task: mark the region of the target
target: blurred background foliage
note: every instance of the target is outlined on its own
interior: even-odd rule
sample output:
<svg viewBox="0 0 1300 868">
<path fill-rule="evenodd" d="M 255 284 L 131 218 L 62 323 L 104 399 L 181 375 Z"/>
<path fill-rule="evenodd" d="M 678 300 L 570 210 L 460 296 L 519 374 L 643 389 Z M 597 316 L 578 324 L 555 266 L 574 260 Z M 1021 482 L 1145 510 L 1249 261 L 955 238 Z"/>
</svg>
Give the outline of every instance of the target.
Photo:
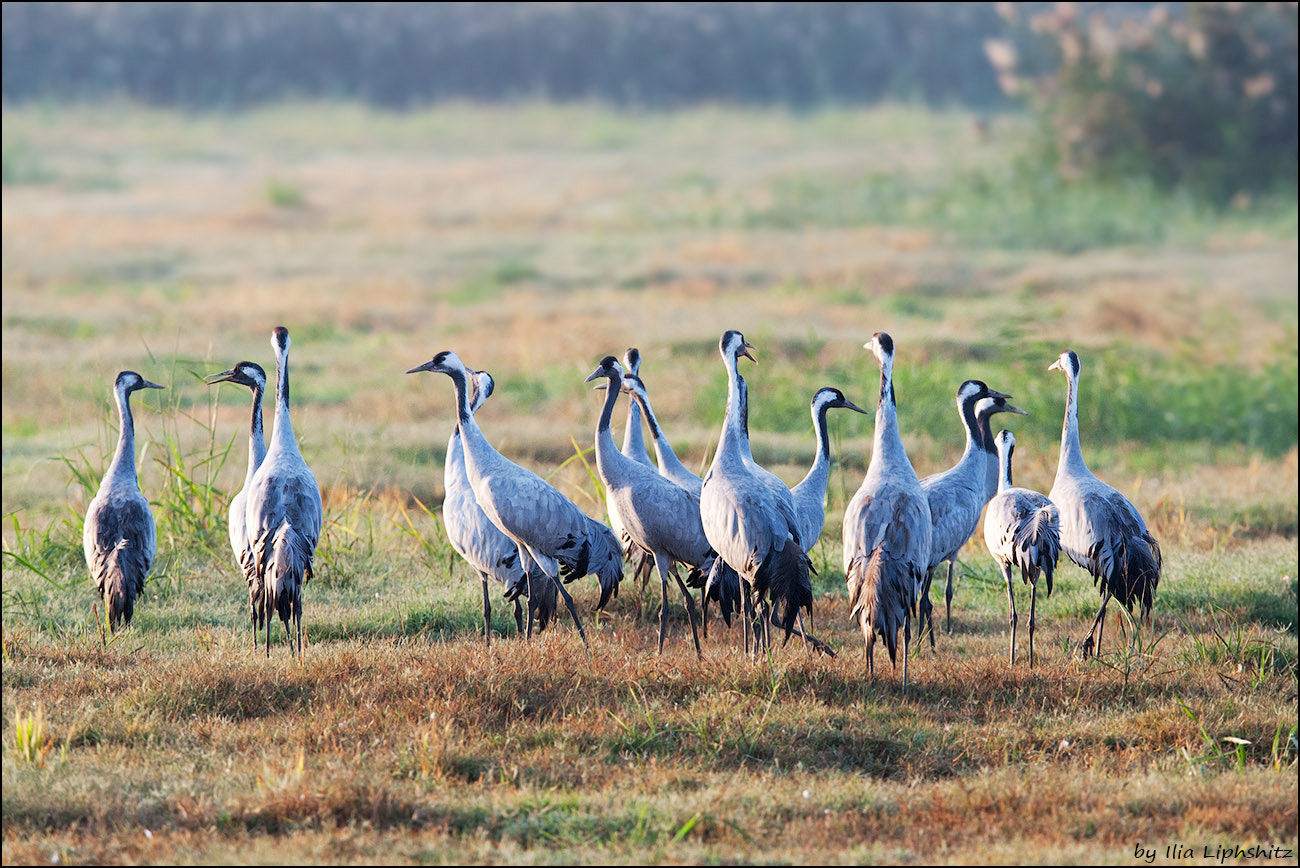
<svg viewBox="0 0 1300 868">
<path fill-rule="evenodd" d="M 1025 15 L 1011 3 L 998 3 L 999 12 L 1019 36 L 987 41 L 985 47 L 1005 93 L 1025 96 L 1042 122 L 1040 155 L 1068 178 L 1088 177 L 1106 179 L 1144 175 L 1163 188 L 1184 187 L 1219 203 L 1282 185 L 1295 186 L 1297 158 L 1297 4 L 1288 2 L 1244 3 L 1191 3 L 1184 9 L 1155 5 L 1143 15 L 1084 14 L 1072 3 Z M 1017 42 L 1031 47 L 1027 55 L 1017 50 Z"/>
<path fill-rule="evenodd" d="M 799 110 L 835 105 L 904 101 L 992 110 L 1028 105 L 1042 123 L 1019 168 L 1026 175 L 1048 167 L 1064 181 L 1148 178 L 1161 188 L 1185 190 L 1219 205 L 1296 184 L 1297 20 L 1296 3 L 619 3 L 18 3 L 3 5 L 3 96 L 8 105 L 36 100 L 83 101 L 112 97 L 185 109 L 226 110 L 296 99 L 353 100 L 386 108 L 409 108 L 444 101 L 598 101 L 625 107 L 663 109 L 705 103 L 776 105 Z"/>
</svg>

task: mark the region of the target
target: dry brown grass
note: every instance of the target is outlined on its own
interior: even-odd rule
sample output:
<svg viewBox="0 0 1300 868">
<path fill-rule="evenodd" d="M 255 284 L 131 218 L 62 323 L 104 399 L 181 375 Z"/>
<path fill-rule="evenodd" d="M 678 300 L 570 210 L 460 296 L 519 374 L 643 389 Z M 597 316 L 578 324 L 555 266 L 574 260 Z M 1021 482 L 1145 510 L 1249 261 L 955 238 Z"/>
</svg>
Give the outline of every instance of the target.
<svg viewBox="0 0 1300 868">
<path fill-rule="evenodd" d="M 603 514 L 597 490 L 572 452 L 589 444 L 598 404 L 582 381 L 600 355 L 639 345 L 656 410 L 686 463 L 702 467 L 718 431 L 717 334 L 739 326 L 760 349 L 751 377 L 755 453 L 791 483 L 813 455 L 805 401 L 825 383 L 870 406 L 875 374 L 860 345 L 876 329 L 894 331 L 918 380 L 903 388 L 909 452 L 922 475 L 951 466 L 961 448 L 951 391 L 968 374 L 1017 395 L 1017 482 L 1047 491 L 1054 473 L 1063 384 L 1013 350 L 1022 341 L 1076 346 L 1096 371 L 1134 354 L 1137 384 L 1105 379 L 1118 398 L 1150 401 L 1141 380 L 1173 370 L 1195 377 L 1219 364 L 1243 380 L 1294 372 L 1296 240 L 1228 227 L 1153 248 L 1101 246 L 1076 254 L 980 246 L 923 225 L 776 225 L 770 218 L 807 179 L 851 186 L 873 171 L 931 184 L 934 174 L 997 164 L 1016 132 L 1012 118 L 974 142 L 967 116 L 896 109 L 803 116 L 717 110 L 638 118 L 589 109 L 455 107 L 396 117 L 340 107 L 293 108 L 236 117 L 183 118 L 139 110 L 5 111 L 5 135 L 38 153 L 53 182 L 4 189 L 4 545 L 38 555 L 62 591 L 5 559 L 3 696 L 4 862 L 982 862 L 1132 862 L 1134 844 L 1296 843 L 1295 448 L 1252 449 L 1207 435 L 1167 445 L 1095 431 L 1089 466 L 1131 496 L 1165 547 L 1154 633 L 1126 652 L 1112 619 L 1104 661 L 1083 666 L 1066 653 L 1098 605 L 1088 578 L 1070 566 L 1039 610 L 1038 667 L 1007 671 L 1005 593 L 978 539 L 965 549 L 954 612 L 958 635 L 915 657 L 907 702 L 882 650 L 872 686 L 847 615 L 838 547 L 840 516 L 870 457 L 870 421 L 837 418 L 826 537 L 816 549 L 816 628 L 841 654 L 814 660 L 793 644 L 762 663 L 742 658 L 735 633 L 714 626 L 698 664 L 676 603 L 665 658 L 627 588 L 594 632 L 590 662 L 567 622 L 529 645 L 503 636 L 487 652 L 479 642 L 478 586 L 413 499 L 437 506 L 452 405 L 447 381 L 401 373 L 449 347 L 499 380 L 480 421 L 500 450 L 552 478 L 593 516 Z M 245 396 L 206 388 L 193 379 L 247 358 L 266 362 L 268 329 L 280 322 L 294 332 L 294 426 L 325 493 L 329 525 L 306 601 L 306 661 L 252 653 L 238 578 L 224 544 L 224 498 L 244 476 Z M 171 443 L 193 460 L 235 441 L 210 504 L 192 506 L 200 534 L 165 516 L 160 557 L 134 628 L 105 647 L 91 618 L 76 529 L 57 522 L 89 497 L 54 458 L 84 455 L 93 470 L 105 466 L 117 428 L 104 403 L 115 371 L 153 371 L 171 387 L 136 409 L 143 489 L 154 494 L 168 478 L 154 458 Z M 35 765 L 15 753 L 19 713 L 41 707 L 53 740 Z M 590 583 L 574 587 L 584 614 L 595 604 Z M 1019 656 L 1027 655 L 1023 589 Z M 1278 406 L 1259 417 L 1277 430 Z"/>
<path fill-rule="evenodd" d="M 818 602 L 818 625 L 843 651 L 835 660 L 812 659 L 796 646 L 776 651 L 770 665 L 745 659 L 734 646 L 737 635 L 714 627 L 702 664 L 686 653 L 685 624 L 677 618 L 666 657 L 654 656 L 652 631 L 631 621 L 627 606 L 595 632 L 590 662 L 568 626 L 532 642 L 499 641 L 489 653 L 471 636 L 444 642 L 328 642 L 311 646 L 301 666 L 280 650 L 269 662 L 222 632 L 213 645 L 159 653 L 58 645 L 12 629 L 6 633 L 5 717 L 42 696 L 63 756 L 40 769 L 5 761 L 5 861 L 125 861 L 268 859 L 425 861 L 434 847 L 444 860 L 854 861 L 861 858 L 955 861 L 1025 860 L 1079 854 L 1120 862 L 1137 841 L 1263 842 L 1295 845 L 1294 752 L 1273 753 L 1273 738 L 1294 726 L 1294 666 L 1261 673 L 1255 684 L 1215 676 L 1236 666 L 1189 666 L 1190 636 L 1166 638 L 1125 677 L 1123 654 L 1089 667 L 1061 655 L 1060 642 L 1078 627 L 1049 619 L 1039 628 L 1039 666 L 1008 671 L 1004 661 L 1005 626 L 995 617 L 965 617 L 960 636 L 913 661 L 914 692 L 904 701 L 896 672 L 868 684 L 842 599 Z M 1249 740 L 1241 767 L 1218 741 L 1224 735 Z"/>
</svg>

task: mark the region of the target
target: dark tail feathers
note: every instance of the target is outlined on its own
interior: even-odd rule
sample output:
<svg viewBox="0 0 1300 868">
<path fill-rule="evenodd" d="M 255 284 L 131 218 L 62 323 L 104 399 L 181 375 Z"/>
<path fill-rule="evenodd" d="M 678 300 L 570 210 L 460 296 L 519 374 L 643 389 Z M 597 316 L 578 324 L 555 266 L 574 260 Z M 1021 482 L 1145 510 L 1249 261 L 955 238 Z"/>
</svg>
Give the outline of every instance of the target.
<svg viewBox="0 0 1300 868">
<path fill-rule="evenodd" d="M 761 586 L 765 583 L 774 609 L 784 604 L 784 610 L 778 619 L 785 632 L 784 641 L 788 642 L 801 608 L 807 608 L 811 613 L 812 593 L 809 575 L 811 563 L 807 555 L 791 540 L 780 551 L 771 551 L 756 575 Z"/>
</svg>

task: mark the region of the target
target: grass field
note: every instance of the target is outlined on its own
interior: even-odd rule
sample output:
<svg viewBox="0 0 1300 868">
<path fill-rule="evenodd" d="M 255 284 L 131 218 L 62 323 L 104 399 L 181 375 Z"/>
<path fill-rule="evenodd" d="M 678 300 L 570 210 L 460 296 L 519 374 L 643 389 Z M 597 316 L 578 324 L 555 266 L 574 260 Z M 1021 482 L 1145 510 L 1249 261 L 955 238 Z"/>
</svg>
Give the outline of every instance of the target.
<svg viewBox="0 0 1300 868">
<path fill-rule="evenodd" d="M 1024 121 L 899 108 L 802 114 L 714 109 L 653 116 L 538 106 L 383 114 L 345 106 L 293 106 L 237 116 L 185 116 L 124 107 L 3 111 L 3 854 L 5 862 L 699 862 L 1133 862 L 1139 844 L 1163 861 L 1212 861 L 1219 845 L 1297 847 L 1297 226 L 1294 195 L 1220 214 L 1142 186 L 1070 189 L 1015 160 Z M 826 532 L 815 550 L 815 628 L 840 654 L 814 660 L 793 644 L 756 663 L 738 652 L 739 635 L 714 623 L 698 663 L 679 606 L 663 658 L 654 655 L 656 588 L 639 607 L 631 582 L 597 622 L 592 579 L 571 586 L 593 634 L 590 661 L 567 620 L 528 644 L 515 640 L 504 601 L 493 600 L 499 641 L 482 648 L 478 580 L 448 547 L 438 522 L 443 453 L 455 414 L 446 378 L 402 374 L 445 348 L 495 375 L 498 389 L 478 420 L 502 452 L 550 477 L 589 513 L 604 518 L 601 496 L 575 450 L 589 448 L 600 398 L 582 381 L 604 355 L 639 346 L 654 408 L 686 464 L 705 467 L 722 418 L 726 382 L 716 342 L 724 328 L 744 330 L 761 363 L 749 368 L 755 457 L 794 484 L 814 454 L 807 400 L 824 384 L 871 408 L 879 370 L 861 344 L 883 329 L 899 346 L 896 382 L 904 441 L 921 475 L 950 467 L 963 448 L 953 393 L 970 376 L 1016 396 L 1017 483 L 1047 492 L 1055 470 L 1065 379 L 1045 369 L 1066 347 L 1082 356 L 1081 429 L 1088 464 L 1141 509 L 1166 553 L 1154 624 L 1130 649 L 1111 620 L 1101 660 L 1080 664 L 1073 652 L 1098 604 L 1089 577 L 1069 564 L 1039 608 L 1038 667 L 1007 670 L 1005 591 L 979 536 L 963 550 L 951 636 L 912 658 L 909 697 L 888 665 L 868 684 L 859 636 L 849 622 L 840 554 L 840 518 L 870 459 L 871 419 L 832 414 L 834 457 Z M 199 381 L 247 357 L 271 368 L 270 329 L 291 329 L 295 431 L 325 494 L 326 523 L 305 605 L 306 659 L 254 653 L 225 524 L 226 498 L 243 482 L 247 393 Z M 159 555 L 132 629 L 103 642 L 80 548 L 81 517 L 116 443 L 109 387 L 122 368 L 169 386 L 136 397 L 137 457 L 159 528 Z M 1195 859 L 1166 858 L 1172 844 L 1192 847 Z"/>
</svg>

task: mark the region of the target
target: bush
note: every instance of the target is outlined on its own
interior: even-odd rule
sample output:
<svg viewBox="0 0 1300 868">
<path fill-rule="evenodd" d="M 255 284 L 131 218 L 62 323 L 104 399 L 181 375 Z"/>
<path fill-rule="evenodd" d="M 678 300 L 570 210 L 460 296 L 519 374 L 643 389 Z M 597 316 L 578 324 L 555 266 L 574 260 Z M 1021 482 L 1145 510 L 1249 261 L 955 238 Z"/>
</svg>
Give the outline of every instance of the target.
<svg viewBox="0 0 1300 868">
<path fill-rule="evenodd" d="M 1018 52 L 1010 41 L 990 40 L 984 46 L 1005 91 L 1025 96 L 1043 121 L 1043 154 L 1068 178 L 1114 179 L 1144 174 L 1164 188 L 1185 187 L 1222 204 L 1239 195 L 1295 187 L 1297 175 L 1297 4 L 1269 1 L 1265 3 L 1195 3 L 1174 15 L 1163 4 L 1151 8 L 1145 20 L 1129 16 L 1113 22 L 1103 11 L 1081 17 L 1072 3 L 1030 17 L 1027 51 Z M 998 4 L 1013 25 L 1019 13 L 1009 4 Z"/>
</svg>

